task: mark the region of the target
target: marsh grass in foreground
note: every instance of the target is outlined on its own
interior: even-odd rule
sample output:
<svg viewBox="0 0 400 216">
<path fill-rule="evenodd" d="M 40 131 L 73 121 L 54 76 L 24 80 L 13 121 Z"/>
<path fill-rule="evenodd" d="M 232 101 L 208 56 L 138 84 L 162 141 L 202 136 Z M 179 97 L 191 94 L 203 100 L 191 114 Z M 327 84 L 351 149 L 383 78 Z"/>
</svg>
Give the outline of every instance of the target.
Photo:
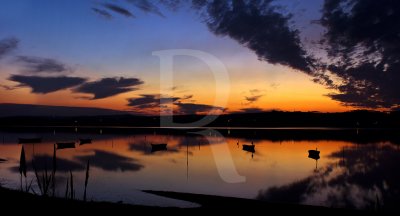
<svg viewBox="0 0 400 216">
<path fill-rule="evenodd" d="M 35 178 L 31 179 L 30 183 L 28 185 L 27 169 L 28 171 L 27 165 L 24 147 L 24 145 L 22 145 L 20 157 L 19 171 L 20 175 L 20 188 L 21 192 L 27 193 L 31 192 L 36 195 L 47 197 L 55 197 L 56 193 L 56 184 L 57 162 L 56 145 L 54 145 L 54 148 L 52 160 L 52 167 L 50 171 L 47 165 L 47 161 L 44 161 L 44 168 L 40 173 L 37 164 L 33 156 L 32 162 L 32 166 Z M 69 178 L 67 178 L 65 193 L 65 199 L 75 200 L 74 176 L 71 169 L 69 173 Z M 84 189 L 83 200 L 86 201 L 87 199 L 87 191 L 89 176 L 90 164 L 88 159 L 86 168 Z M 34 180 L 39 190 L 37 193 L 32 185 Z M 23 188 L 23 177 L 25 180 L 25 188 Z"/>
</svg>

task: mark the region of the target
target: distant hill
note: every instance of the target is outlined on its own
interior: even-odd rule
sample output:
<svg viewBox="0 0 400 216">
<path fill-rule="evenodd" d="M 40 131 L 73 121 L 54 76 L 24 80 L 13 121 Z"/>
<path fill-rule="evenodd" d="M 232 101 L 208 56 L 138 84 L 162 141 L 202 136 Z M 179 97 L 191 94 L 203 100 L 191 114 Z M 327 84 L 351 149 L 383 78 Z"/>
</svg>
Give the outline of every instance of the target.
<svg viewBox="0 0 400 216">
<path fill-rule="evenodd" d="M 20 104 L 0 104 L 0 127 L 15 126 L 75 126 L 77 121 L 82 126 L 125 126 L 148 127 L 173 127 L 176 125 L 165 125 L 172 118 L 174 123 L 192 123 L 206 117 L 202 115 L 149 116 L 138 115 L 128 112 L 106 109 L 82 107 L 51 106 Z M 395 111 L 388 113 L 371 111 L 360 110 L 351 112 L 333 113 L 305 112 L 296 112 L 274 111 L 254 113 L 234 113 L 217 116 L 215 120 L 205 125 L 196 125 L 198 126 L 221 127 L 326 127 L 349 128 L 400 128 L 400 111 Z"/>
<path fill-rule="evenodd" d="M 54 106 L 41 105 L 23 104 L 18 104 L 4 103 L 0 105 L 0 117 L 26 116 L 61 116 L 65 117 L 76 116 L 96 116 L 117 115 L 121 115 L 130 114 L 127 112 L 108 109 L 97 108 L 81 107 Z"/>
</svg>

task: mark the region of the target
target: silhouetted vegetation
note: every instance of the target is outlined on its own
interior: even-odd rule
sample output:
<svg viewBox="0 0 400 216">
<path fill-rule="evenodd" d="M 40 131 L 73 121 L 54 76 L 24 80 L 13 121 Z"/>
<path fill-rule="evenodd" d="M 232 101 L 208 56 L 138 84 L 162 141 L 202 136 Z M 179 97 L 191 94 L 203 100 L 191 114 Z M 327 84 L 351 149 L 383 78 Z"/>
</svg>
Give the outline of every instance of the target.
<svg viewBox="0 0 400 216">
<path fill-rule="evenodd" d="M 261 201 L 246 199 L 194 194 L 168 192 L 146 191 L 161 196 L 193 202 L 201 204 L 201 207 L 195 208 L 158 207 L 150 206 L 145 206 L 106 202 L 88 202 L 51 197 L 36 196 L 32 194 L 15 191 L 0 187 L 0 203 L 2 203 L 2 211 L 15 210 L 15 203 L 22 203 L 24 208 L 18 209 L 18 213 L 30 213 L 40 209 L 45 209 L 49 211 L 42 211 L 40 215 L 52 215 L 56 212 L 61 210 L 63 214 L 76 214 L 76 212 L 83 213 L 97 214 L 110 213 L 119 215 L 126 214 L 126 212 L 140 212 L 144 211 L 147 213 L 158 212 L 163 214 L 176 213 L 183 213 L 187 214 L 194 213 L 205 212 L 215 213 L 216 208 L 224 209 L 224 213 L 233 212 L 237 213 L 238 210 L 250 211 L 248 210 L 256 211 L 258 210 L 272 212 L 289 213 L 293 212 L 300 213 L 307 213 L 311 212 L 317 214 L 335 213 L 339 214 L 342 213 L 361 214 L 365 215 L 372 212 L 347 209 L 335 209 L 331 208 L 310 206 L 286 204 L 273 204 Z"/>
<path fill-rule="evenodd" d="M 303 112 L 290 112 L 276 111 L 257 113 L 243 113 L 229 114 L 218 116 L 217 119 L 206 126 L 215 127 L 334 127 L 357 128 L 400 128 L 400 111 L 388 112 L 381 112 L 360 110 L 351 112 L 335 113 Z M 109 115 L 109 116 L 53 117 L 48 116 L 36 117 L 29 116 L 7 117 L 0 118 L 1 122 L 1 126 L 71 126 L 77 127 L 82 126 L 124 126 L 147 127 L 172 126 L 174 125 L 160 125 L 160 120 L 171 117 L 161 116 L 146 116 L 124 115 Z M 173 121 L 177 123 L 187 123 L 196 121 L 205 117 L 201 115 L 178 115 L 173 117 Z"/>
</svg>

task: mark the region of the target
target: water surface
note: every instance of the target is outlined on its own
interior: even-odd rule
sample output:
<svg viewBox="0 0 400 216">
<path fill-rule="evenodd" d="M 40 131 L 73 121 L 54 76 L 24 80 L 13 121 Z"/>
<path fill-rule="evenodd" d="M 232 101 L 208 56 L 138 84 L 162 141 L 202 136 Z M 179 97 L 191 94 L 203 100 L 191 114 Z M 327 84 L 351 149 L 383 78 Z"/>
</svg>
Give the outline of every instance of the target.
<svg viewBox="0 0 400 216">
<path fill-rule="evenodd" d="M 22 129 L 1 129 L 0 134 L 0 158 L 6 160 L 0 162 L 0 182 L 4 187 L 20 189 L 20 175 L 18 171 L 21 149 L 24 146 L 28 168 L 28 182 L 35 178 L 32 166 L 33 159 L 39 172 L 51 168 L 55 142 L 76 141 L 75 148 L 57 150 L 56 195 L 64 196 L 66 183 L 71 171 L 74 177 L 74 185 L 77 198 L 82 198 L 87 161 L 90 160 L 90 174 L 87 192 L 89 199 L 149 205 L 190 207 L 197 206 L 192 203 L 159 197 L 141 192 L 141 190 L 159 190 L 205 194 L 267 200 L 273 202 L 285 202 L 338 207 L 348 207 L 364 209 L 382 207 L 394 209 L 399 200 L 400 173 L 396 171 L 400 162 L 400 151 L 397 142 L 397 131 L 355 130 L 346 130 L 342 131 L 325 129 L 302 130 L 293 128 L 284 132 L 278 129 L 242 130 L 236 129 L 207 130 L 200 132 L 168 129 L 110 128 L 97 129 L 65 128 L 26 128 Z M 30 137 L 41 137 L 44 141 L 34 144 L 18 144 L 18 139 Z M 308 150 L 319 149 L 321 158 L 317 160 L 308 157 Z M 167 143 L 167 150 L 152 151 L 152 144 Z M 78 138 L 93 138 L 93 143 L 82 145 L 78 142 Z M 243 144 L 251 145 L 251 141 L 255 146 L 255 152 L 243 151 Z M 33 181 L 34 190 L 38 185 Z"/>
</svg>

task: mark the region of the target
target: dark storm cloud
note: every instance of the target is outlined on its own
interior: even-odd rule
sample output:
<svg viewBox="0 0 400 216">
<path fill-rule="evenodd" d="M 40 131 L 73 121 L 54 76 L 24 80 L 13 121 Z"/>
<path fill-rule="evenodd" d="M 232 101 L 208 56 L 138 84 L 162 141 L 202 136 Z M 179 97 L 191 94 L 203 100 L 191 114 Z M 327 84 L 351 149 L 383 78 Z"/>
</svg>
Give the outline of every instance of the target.
<svg viewBox="0 0 400 216">
<path fill-rule="evenodd" d="M 141 170 L 144 166 L 143 165 L 138 163 L 135 159 L 108 152 L 99 150 L 95 150 L 94 155 L 84 156 L 77 156 L 76 158 L 84 163 L 88 161 L 89 160 L 91 166 L 99 168 L 106 171 L 119 171 L 119 170 L 123 172 L 126 171 L 137 171 Z"/>
<path fill-rule="evenodd" d="M 20 83 L 15 87 L 30 87 L 32 93 L 45 94 L 53 92 L 70 88 L 81 84 L 87 80 L 85 78 L 77 77 L 68 77 L 64 76 L 56 77 L 49 77 L 33 76 L 15 75 L 11 75 L 8 80 Z"/>
<path fill-rule="evenodd" d="M 185 114 L 185 115 L 202 113 L 212 111 L 212 110 L 217 111 L 225 111 L 226 109 L 222 107 L 215 106 L 204 104 L 186 103 L 175 103 L 173 104 L 177 106 L 177 112 L 180 114 Z"/>
<path fill-rule="evenodd" d="M 149 1 L 147 0 L 125 0 L 128 2 L 134 5 L 140 9 L 141 10 L 145 12 L 152 13 L 156 14 L 162 17 L 164 17 L 164 16 L 160 11 L 158 7 Z"/>
<path fill-rule="evenodd" d="M 289 24 L 291 16 L 283 15 L 276 11 L 276 7 L 271 4 L 272 0 L 253 1 L 249 0 L 223 1 L 216 0 L 208 1 L 197 0 L 193 1 L 194 7 L 201 11 L 210 30 L 217 35 L 224 36 L 228 36 L 256 53 L 259 58 L 273 64 L 279 64 L 291 67 L 311 74 L 313 70 L 313 60 L 302 47 L 299 38 L 298 31 L 290 29 Z"/>
<path fill-rule="evenodd" d="M 400 73 L 400 21 L 400 2 L 387 0 L 380 1 L 370 0 L 326 0 L 322 11 L 323 15 L 320 23 L 327 29 L 323 43 L 333 63 L 329 66 L 329 70 L 343 80 L 337 87 L 340 93 L 328 95 L 333 99 L 341 102 L 346 105 L 370 108 L 375 108 L 379 107 L 390 108 L 398 107 L 400 103 Z"/>
<path fill-rule="evenodd" d="M 111 19 L 112 17 L 112 15 L 108 12 L 106 10 L 95 8 L 93 6 L 92 10 L 97 14 L 102 17 L 107 19 Z"/>
<path fill-rule="evenodd" d="M 131 17 L 134 18 L 135 16 L 128 10 L 120 6 L 110 3 L 107 3 L 103 4 L 104 7 L 116 13 L 123 15 L 127 17 Z"/>
<path fill-rule="evenodd" d="M 15 50 L 18 46 L 19 40 L 17 38 L 11 37 L 12 38 L 7 38 L 0 40 L 0 59 L 4 57 L 12 51 Z"/>
<path fill-rule="evenodd" d="M 135 98 L 129 98 L 128 101 L 128 106 L 141 109 L 142 108 L 154 108 L 159 107 L 164 104 L 171 104 L 176 101 L 182 99 L 178 97 L 169 97 L 161 96 L 157 94 L 143 94 L 139 96 L 141 97 Z"/>
<path fill-rule="evenodd" d="M 26 68 L 26 71 L 32 73 L 59 73 L 71 71 L 71 68 L 62 63 L 57 60 L 49 58 L 45 58 L 30 56 L 18 56 L 16 61 Z"/>
<path fill-rule="evenodd" d="M 93 94 L 93 99 L 100 99 L 109 97 L 117 95 L 121 93 L 129 92 L 131 91 L 138 90 L 137 86 L 138 86 L 144 83 L 141 79 L 133 78 L 113 77 L 115 78 L 104 78 L 96 81 L 84 83 L 84 84 L 74 89 L 75 92 Z"/>
</svg>

